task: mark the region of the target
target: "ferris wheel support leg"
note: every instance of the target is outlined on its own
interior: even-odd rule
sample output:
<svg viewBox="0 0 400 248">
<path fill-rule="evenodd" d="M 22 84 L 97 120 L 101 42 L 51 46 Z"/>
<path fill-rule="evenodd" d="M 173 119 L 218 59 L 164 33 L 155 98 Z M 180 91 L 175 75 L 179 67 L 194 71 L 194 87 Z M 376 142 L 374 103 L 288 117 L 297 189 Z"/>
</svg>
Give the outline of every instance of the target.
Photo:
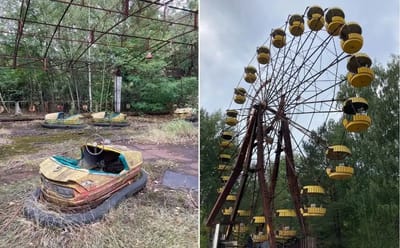
<svg viewBox="0 0 400 248">
<path fill-rule="evenodd" d="M 261 192 L 263 204 L 263 211 L 264 217 L 266 221 L 269 239 L 270 248 L 276 248 L 276 241 L 274 229 L 273 227 L 272 216 L 273 215 L 271 203 L 271 193 L 268 189 L 265 177 L 265 171 L 264 164 L 265 166 L 264 149 L 264 134 L 262 126 L 262 113 L 258 113 L 257 118 L 257 129 L 256 127 L 257 133 L 256 137 L 257 139 L 257 174 Z"/>
<path fill-rule="evenodd" d="M 237 198 L 234 205 L 233 210 L 230 217 L 230 223 L 227 228 L 226 232 L 226 236 L 228 239 L 230 235 L 234 224 L 243 195 L 243 194 L 248 177 L 248 170 L 251 160 L 251 156 L 252 146 L 249 146 L 247 150 L 247 154 L 245 158 L 243 170 L 243 173 L 241 177 L 239 185 L 239 189 L 237 193 Z"/>
<path fill-rule="evenodd" d="M 300 190 L 296 174 L 294 163 L 293 152 L 291 144 L 290 132 L 289 127 L 288 121 L 282 118 L 281 125 L 284 142 L 284 146 L 286 166 L 286 172 L 288 181 L 289 191 L 292 197 L 293 202 L 295 207 L 296 214 L 298 218 L 300 226 L 304 236 L 307 237 L 308 235 L 308 229 L 306 225 L 305 220 L 303 216 L 300 211 L 301 207 Z"/>
<path fill-rule="evenodd" d="M 228 180 L 223 190 L 218 197 L 216 202 L 208 217 L 207 222 L 207 226 L 211 226 L 215 224 L 214 221 L 216 216 L 221 209 L 222 206 L 225 201 L 227 196 L 231 191 L 232 188 L 240 174 L 243 168 L 243 163 L 245 159 L 247 152 L 247 147 L 254 142 L 253 128 L 248 128 L 240 151 L 231 175 Z M 255 109 L 253 109 L 250 115 L 248 122 L 248 126 L 250 127 L 254 126 L 256 122 L 255 113 Z"/>
<path fill-rule="evenodd" d="M 239 184 L 239 190 L 238 190 L 232 213 L 230 217 L 230 221 L 228 226 L 227 227 L 225 235 L 226 238 L 229 238 L 231 234 L 232 230 L 238 211 L 243 195 L 245 187 L 248 177 L 248 171 L 250 166 L 252 154 L 252 151 L 254 147 L 254 143 L 255 137 L 254 131 L 257 129 L 254 126 L 252 133 L 250 133 L 250 140 L 251 140 L 245 151 L 245 155 L 242 170 L 241 178 Z M 256 122 L 252 121 L 248 123 L 256 126 Z M 259 111 L 255 111 L 254 116 Z"/>
</svg>

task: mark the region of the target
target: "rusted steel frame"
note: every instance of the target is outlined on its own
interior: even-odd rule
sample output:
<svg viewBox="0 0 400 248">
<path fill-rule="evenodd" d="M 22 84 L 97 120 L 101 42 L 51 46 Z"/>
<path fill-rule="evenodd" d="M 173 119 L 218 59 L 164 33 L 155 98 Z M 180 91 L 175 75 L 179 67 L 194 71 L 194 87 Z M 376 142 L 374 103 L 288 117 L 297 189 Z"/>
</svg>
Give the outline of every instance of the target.
<svg viewBox="0 0 400 248">
<path fill-rule="evenodd" d="M 72 5 L 76 6 L 83 7 L 91 9 L 99 10 L 111 13 L 123 14 L 126 13 L 118 10 L 109 9 L 100 7 L 86 5 L 81 3 L 73 3 Z M 65 4 L 69 4 L 68 3 L 67 1 L 59 0 L 51 0 L 49 1 L 56 2 Z"/>
<path fill-rule="evenodd" d="M 187 34 L 192 32 L 196 30 L 197 29 L 192 29 L 187 31 L 172 37 L 168 38 L 167 40 L 163 40 L 151 38 L 149 39 L 151 40 L 162 41 L 158 44 L 162 43 L 166 43 L 165 44 L 161 46 L 163 46 L 169 43 L 170 41 L 179 37 Z M 87 49 L 99 39 L 103 36 L 102 35 L 107 34 L 107 32 L 97 37 L 93 43 L 88 45 L 86 49 L 81 53 L 75 61 L 79 59 L 86 51 Z M 194 45 L 192 43 L 188 43 L 178 42 L 174 41 L 175 44 Z M 109 29 L 111 30 L 113 27 Z M 146 39 L 148 38 L 144 38 L 142 39 Z M 138 38 L 140 37 L 135 37 Z M 143 59 L 144 61 L 144 58 Z"/>
<path fill-rule="evenodd" d="M 105 32 L 100 34 L 93 42 L 94 43 L 89 43 L 85 49 L 78 55 L 76 59 L 72 60 L 68 67 L 73 67 L 73 66 L 79 59 L 83 54 L 85 54 L 88 49 L 101 38 L 106 34 L 110 33 L 110 31 L 126 20 L 126 19 L 135 14 L 150 6 L 152 4 L 147 4 L 149 5 L 144 6 L 140 9 L 128 15 L 124 15 L 123 18 L 122 18 L 113 25 L 106 30 Z"/>
<path fill-rule="evenodd" d="M 58 28 L 59 28 L 62 21 L 69 9 L 73 1 L 74 0 L 70 0 L 69 4 L 68 5 L 65 9 L 55 28 L 53 33 L 48 44 L 44 54 L 43 57 L 44 58 L 46 58 L 48 53 L 48 51 L 50 47 L 54 37 L 58 30 Z"/>
<path fill-rule="evenodd" d="M 100 7 L 91 6 L 79 3 L 72 3 L 72 5 L 92 9 L 104 11 L 110 13 L 115 13 L 119 14 L 124 15 L 127 17 L 129 16 L 129 9 L 126 8 L 126 3 L 124 3 L 124 11 L 115 10 L 102 8 Z M 155 21 L 171 24 L 179 25 L 184 26 L 193 27 L 194 25 L 183 23 L 171 21 L 149 17 L 144 16 L 142 15 L 134 14 L 130 16 L 133 17 Z M 50 1 L 57 2 L 67 4 L 68 4 L 68 2 L 60 0 L 52 0 Z M 193 12 L 196 13 L 198 12 Z"/>
<path fill-rule="evenodd" d="M 308 236 L 308 229 L 306 225 L 305 220 L 303 216 L 300 211 L 301 206 L 300 191 L 297 178 L 295 171 L 293 153 L 291 142 L 288 120 L 282 118 L 281 123 L 284 142 L 285 159 L 286 165 L 286 172 L 288 181 L 289 191 L 292 197 L 293 203 L 294 203 L 295 211 L 299 221 L 300 227 L 302 231 L 304 236 Z"/>
<path fill-rule="evenodd" d="M 255 111 L 254 107 L 250 113 L 248 123 L 248 127 L 237 159 L 232 173 L 227 182 L 223 190 L 218 197 L 216 202 L 208 217 L 206 224 L 208 226 L 213 226 L 214 222 L 216 216 L 221 209 L 222 206 L 225 201 L 228 194 L 230 193 L 233 186 L 241 172 L 243 168 L 243 163 L 247 153 L 248 147 L 254 139 L 253 135 L 254 131 L 252 127 L 254 127 L 256 120 Z"/>
<path fill-rule="evenodd" d="M 187 12 L 193 13 L 197 13 L 197 11 L 192 10 L 184 8 L 173 6 L 168 5 L 167 7 L 172 9 L 181 10 Z M 164 6 L 164 3 L 160 3 L 159 1 L 155 1 L 155 2 L 147 0 L 139 0 L 139 1 L 147 3 L 149 3 L 157 5 Z"/>
<path fill-rule="evenodd" d="M 243 165 L 243 171 L 241 179 L 239 184 L 239 188 L 238 192 L 236 196 L 236 200 L 233 209 L 233 211 L 230 217 L 230 223 L 226 231 L 226 238 L 228 239 L 231 234 L 232 228 L 235 222 L 235 221 L 240 204 L 243 197 L 243 193 L 247 182 L 248 177 L 249 165 L 250 167 L 252 153 L 254 146 L 254 141 L 255 137 L 254 132 L 255 128 L 254 127 L 252 137 L 254 137 L 249 145 L 248 145 L 245 158 Z"/>
<path fill-rule="evenodd" d="M 121 14 L 123 14 L 126 13 L 118 10 L 109 9 L 93 6 L 86 5 L 84 4 L 74 3 L 73 5 L 99 10 L 107 12 L 111 12 Z M 195 11 L 188 9 L 178 7 L 174 6 L 169 6 L 169 5 L 166 7 L 170 8 L 184 11 L 192 13 L 196 13 L 198 11 Z M 141 0 L 137 0 L 139 1 L 147 3 L 150 3 L 150 5 L 155 5 L 164 6 L 165 3 L 160 3 L 159 1 L 155 1 Z M 61 0 L 50 0 L 50 1 L 62 3 L 66 4 L 68 2 Z M 173 1 L 168 1 L 168 3 L 171 2 Z"/>
<path fill-rule="evenodd" d="M 123 34 L 111 32 L 106 33 L 106 32 L 84 28 L 74 27 L 62 25 L 59 25 L 60 28 L 64 28 L 74 30 L 84 31 L 89 32 L 94 31 L 94 33 L 107 34 L 117 36 L 121 36 L 129 38 L 134 38 L 147 40 L 148 39 L 155 41 L 165 42 L 169 42 L 171 40 L 159 39 L 148 37 L 140 36 L 127 34 Z M 40 25 L 51 26 L 55 27 L 58 25 L 49 23 L 35 21 L 31 20 L 27 20 L 25 22 L 27 23 L 31 23 Z M 83 42 L 79 40 L 68 39 L 58 38 L 53 38 L 56 39 L 67 41 L 75 41 L 83 43 L 90 43 L 87 41 Z M 14 18 L 0 16 L 0 19 L 10 20 L 14 21 L 18 21 L 18 19 Z M 184 42 L 174 41 L 175 44 L 186 45 L 190 46 L 194 44 L 188 43 Z M 43 36 L 39 36 L 39 37 L 48 38 L 48 37 Z M 98 44 L 102 44 L 100 43 L 95 43 Z M 193 31 L 188 31 L 190 32 L 194 31 L 192 30 Z"/>
<path fill-rule="evenodd" d="M 257 174 L 262 198 L 263 208 L 263 213 L 269 232 L 268 232 L 270 247 L 272 248 L 276 248 L 276 241 L 275 234 L 273 226 L 273 214 L 269 199 L 271 199 L 271 193 L 268 189 L 268 186 L 265 175 L 265 169 L 264 146 L 263 118 L 264 111 L 259 111 L 257 114 L 257 123 L 256 127 L 257 135 L 256 134 L 257 140 Z"/>
<path fill-rule="evenodd" d="M 149 48 L 152 52 L 153 53 L 154 53 L 159 50 L 163 47 L 167 45 L 174 39 L 187 34 L 192 32 L 196 30 L 195 29 L 191 29 L 193 30 L 190 30 L 175 36 L 168 39 L 167 41 L 161 42 Z M 130 61 L 137 58 L 142 55 L 143 55 L 144 52 L 147 52 L 145 51 L 141 53 L 142 54 L 129 60 Z M 158 45 L 160 46 L 155 49 L 151 49 L 156 46 Z M 179 44 L 179 42 L 174 41 L 173 43 L 175 44 Z M 187 44 L 185 45 L 189 45 L 193 46 L 195 44 L 191 43 L 193 44 Z M 146 59 L 144 58 L 143 57 L 141 61 L 143 61 Z"/>
<path fill-rule="evenodd" d="M 13 56 L 13 68 L 16 68 L 17 62 L 17 58 L 19 47 L 20 41 L 23 34 L 23 30 L 27 14 L 30 4 L 30 0 L 27 0 L 25 12 L 24 13 L 23 8 L 25 4 L 25 0 L 23 0 L 21 4 L 20 15 L 19 19 L 17 19 L 18 23 L 18 30 L 17 32 L 15 44 Z"/>
<path fill-rule="evenodd" d="M 277 179 L 279 170 L 280 162 L 280 158 L 282 150 L 282 130 L 279 130 L 278 137 L 277 145 L 275 153 L 275 158 L 272 172 L 271 177 L 270 190 L 270 197 L 268 200 L 272 210 L 273 208 L 274 210 L 273 204 L 273 200 L 275 196 L 275 194 Z"/>
</svg>

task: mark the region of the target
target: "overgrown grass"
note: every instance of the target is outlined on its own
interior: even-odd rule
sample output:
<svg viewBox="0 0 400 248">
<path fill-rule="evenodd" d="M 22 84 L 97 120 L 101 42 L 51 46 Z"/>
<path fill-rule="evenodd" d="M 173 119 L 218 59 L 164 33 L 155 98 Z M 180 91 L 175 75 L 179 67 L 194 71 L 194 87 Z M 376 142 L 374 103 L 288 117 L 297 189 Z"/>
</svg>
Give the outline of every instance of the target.
<svg viewBox="0 0 400 248">
<path fill-rule="evenodd" d="M 3 211 L 0 216 L 0 247 L 69 247 L 73 248 L 94 247 L 197 247 L 197 210 L 186 204 L 189 202 L 187 193 L 182 191 L 173 191 L 164 189 L 157 191 L 146 189 L 138 194 L 122 202 L 117 208 L 110 211 L 102 221 L 92 224 L 79 227 L 53 228 L 38 226 L 32 222 L 25 219 L 22 215 L 23 196 L 29 194 L 30 189 L 35 183 L 36 179 L 32 179 L 28 184 L 22 184 L 15 183 L 7 187 L 1 186 L 0 191 L 2 198 L 0 206 Z"/>
<path fill-rule="evenodd" d="M 198 130 L 192 123 L 182 120 L 173 120 L 168 122 L 155 125 L 149 126 L 148 132 L 139 137 L 139 138 L 158 144 L 162 143 L 167 144 L 181 144 L 188 143 L 192 141 L 197 140 L 198 134 Z"/>
</svg>

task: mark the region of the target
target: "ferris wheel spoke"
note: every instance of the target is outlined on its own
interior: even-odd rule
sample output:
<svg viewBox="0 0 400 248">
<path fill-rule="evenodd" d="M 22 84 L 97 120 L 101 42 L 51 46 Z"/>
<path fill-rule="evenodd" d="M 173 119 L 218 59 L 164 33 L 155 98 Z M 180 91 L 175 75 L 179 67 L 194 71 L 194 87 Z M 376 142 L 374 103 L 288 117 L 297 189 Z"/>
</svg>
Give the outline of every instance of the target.
<svg viewBox="0 0 400 248">
<path fill-rule="evenodd" d="M 283 91 L 281 90 L 285 87 L 288 89 L 284 92 L 290 92 L 291 88 L 291 80 L 298 78 L 301 71 L 301 67 L 302 69 L 306 64 L 317 52 L 317 51 L 322 50 L 322 51 L 324 50 L 319 48 L 323 47 L 327 45 L 332 38 L 333 37 L 327 37 L 325 43 L 322 43 L 315 49 L 309 54 L 311 50 L 310 47 L 312 47 L 314 41 L 317 34 L 315 33 L 314 37 L 311 42 L 309 46 L 309 49 L 306 50 L 306 53 L 303 60 L 293 74 L 288 75 L 288 79 L 282 82 L 281 83 L 281 87 L 278 91 L 278 92 Z M 312 63 L 312 65 L 314 65 L 320 56 L 322 52 L 321 51 L 319 55 Z M 282 75 L 286 75 L 285 73 Z M 306 42 L 305 40 L 304 43 Z"/>
<path fill-rule="evenodd" d="M 315 85 L 318 79 L 330 68 L 335 65 L 336 65 L 347 57 L 348 56 L 343 56 L 345 57 L 335 59 L 327 66 L 320 71 L 312 75 L 307 78 L 300 81 L 301 82 L 294 87 L 293 87 L 289 93 L 288 98 L 288 103 L 289 103 L 296 99 L 298 95 L 302 95 L 306 90 Z M 304 86 L 304 89 L 300 90 L 300 86 Z M 306 84 L 303 82 L 308 82 L 311 81 L 310 83 Z M 327 90 L 321 90 L 321 92 L 325 92 Z M 344 81 L 346 80 L 341 80 L 340 83 Z M 333 87 L 329 87 L 327 88 L 331 88 Z M 333 85 L 336 86 L 336 84 Z"/>
<path fill-rule="evenodd" d="M 294 52 L 294 56 L 291 60 L 291 64 L 287 67 L 290 68 L 291 73 L 288 73 L 288 71 L 284 71 L 284 72 L 280 74 L 282 75 L 279 81 L 277 82 L 282 82 L 284 77 L 288 76 L 289 79 L 286 81 L 290 81 L 291 78 L 299 72 L 302 66 L 302 64 L 298 65 L 298 66 L 294 63 L 296 63 L 297 56 L 300 55 L 301 57 L 301 51 L 303 48 L 305 44 L 307 44 L 309 38 L 311 37 L 310 45 L 309 43 L 308 49 L 305 50 L 306 54 L 304 55 L 303 64 L 305 64 L 308 60 L 307 56 L 311 49 L 310 49 L 314 42 L 317 36 L 317 32 L 316 34 L 315 32 L 312 38 L 311 35 L 312 34 L 310 31 L 307 36 L 303 41 L 300 38 L 298 44 L 301 44 L 301 46 L 298 46 L 296 51 Z M 286 85 L 287 86 L 290 84 L 282 84 L 282 87 Z M 293 72 L 294 67 L 295 68 L 297 69 Z M 313 54 L 313 52 L 310 57 L 310 59 Z M 292 41 L 294 40 L 293 38 Z"/>
<path fill-rule="evenodd" d="M 336 83 L 329 86 L 324 89 L 319 90 L 316 94 L 309 96 L 302 101 L 297 103 L 295 102 L 297 101 L 291 101 L 291 102 L 288 106 L 287 110 L 291 110 L 292 108 L 297 106 L 300 105 L 305 104 L 312 99 L 316 99 L 318 95 L 319 96 L 329 91 L 333 88 L 335 88 L 339 85 L 346 81 L 348 79 L 343 79 L 341 80 L 336 82 Z M 304 93 L 305 91 L 306 90 L 302 90 L 304 91 L 300 93 Z"/>
<path fill-rule="evenodd" d="M 328 65 L 328 66 L 322 69 L 318 72 L 310 76 L 308 75 L 311 73 L 312 69 L 321 57 L 323 53 L 324 49 L 321 49 L 320 53 L 316 56 L 316 58 L 312 61 L 310 66 L 305 66 L 304 62 L 301 67 L 307 70 L 303 74 L 302 79 L 299 79 L 299 83 L 297 85 L 293 83 L 292 87 L 287 90 L 289 98 L 294 95 L 295 95 L 296 91 L 296 90 L 300 88 L 300 86 L 304 85 L 304 82 L 307 82 L 311 80 L 314 82 L 322 75 L 331 67 L 338 63 L 336 58 L 329 64 Z M 287 81 L 283 83 L 289 84 L 291 83 Z M 297 77 L 300 77 L 300 73 L 298 73 Z M 312 86 L 312 83 L 308 84 Z M 327 45 L 326 43 L 325 46 Z"/>
</svg>

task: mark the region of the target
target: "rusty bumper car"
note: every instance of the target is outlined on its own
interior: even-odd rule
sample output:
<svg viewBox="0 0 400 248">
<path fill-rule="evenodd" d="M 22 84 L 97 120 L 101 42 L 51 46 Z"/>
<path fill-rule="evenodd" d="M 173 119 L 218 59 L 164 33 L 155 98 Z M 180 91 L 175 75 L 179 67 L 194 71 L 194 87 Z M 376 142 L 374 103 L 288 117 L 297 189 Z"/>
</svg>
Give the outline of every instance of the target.
<svg viewBox="0 0 400 248">
<path fill-rule="evenodd" d="M 46 128 L 59 128 L 63 129 L 76 128 L 81 128 L 85 127 L 83 120 L 84 117 L 81 114 L 69 115 L 63 112 L 56 112 L 54 113 L 50 113 L 45 115 L 45 117 L 44 121 L 41 125 Z"/>
<path fill-rule="evenodd" d="M 196 109 L 192 108 L 176 108 L 174 112 L 174 117 L 180 119 L 191 122 L 197 122 L 198 120 L 198 115 Z"/>
<path fill-rule="evenodd" d="M 41 185 L 30 196 L 25 202 L 24 207 L 24 213 L 27 218 L 42 225 L 64 227 L 70 225 L 88 224 L 103 218 L 106 213 L 112 208 L 116 207 L 122 200 L 136 193 L 145 187 L 147 180 L 147 175 L 141 168 L 143 161 L 141 152 L 128 150 L 126 147 L 97 144 L 96 142 L 93 144 L 87 144 L 81 147 L 81 157 L 77 159 L 57 155 L 46 159 L 40 165 L 40 169 Z"/>
<path fill-rule="evenodd" d="M 96 126 L 107 126 L 122 127 L 129 126 L 129 122 L 127 120 L 127 115 L 122 113 L 111 112 L 107 112 L 103 111 L 104 112 L 99 112 L 91 114 L 93 120 L 92 124 Z"/>
</svg>

